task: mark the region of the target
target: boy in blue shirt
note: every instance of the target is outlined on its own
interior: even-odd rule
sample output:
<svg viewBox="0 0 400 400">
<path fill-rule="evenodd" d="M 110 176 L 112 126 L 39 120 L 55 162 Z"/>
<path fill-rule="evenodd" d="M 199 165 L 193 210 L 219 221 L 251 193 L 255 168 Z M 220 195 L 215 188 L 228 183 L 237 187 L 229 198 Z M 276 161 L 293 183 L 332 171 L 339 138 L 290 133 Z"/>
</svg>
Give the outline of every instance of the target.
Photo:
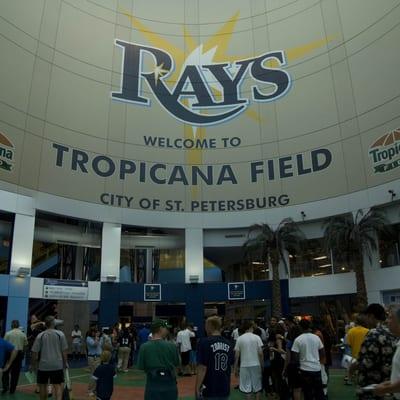
<svg viewBox="0 0 400 400">
<path fill-rule="evenodd" d="M 110 362 L 112 355 L 110 351 L 103 351 L 100 358 L 101 360 L 101 365 L 97 367 L 93 374 L 92 378 L 96 383 L 96 396 L 97 400 L 110 400 L 112 396 L 113 392 L 114 382 L 114 378 L 116 377 L 116 373 L 115 368 Z"/>
</svg>

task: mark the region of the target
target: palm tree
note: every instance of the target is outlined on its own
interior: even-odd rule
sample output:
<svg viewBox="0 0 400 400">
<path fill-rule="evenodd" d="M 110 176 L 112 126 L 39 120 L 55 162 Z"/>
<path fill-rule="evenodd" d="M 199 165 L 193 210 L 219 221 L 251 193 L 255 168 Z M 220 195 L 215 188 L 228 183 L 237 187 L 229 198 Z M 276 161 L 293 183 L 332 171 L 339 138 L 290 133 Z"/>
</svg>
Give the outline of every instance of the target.
<svg viewBox="0 0 400 400">
<path fill-rule="evenodd" d="M 283 219 L 275 230 L 267 224 L 255 224 L 249 228 L 248 239 L 244 244 L 245 253 L 249 260 L 253 260 L 257 258 L 266 265 L 271 264 L 272 268 L 272 307 L 273 315 L 279 318 L 282 314 L 279 266 L 281 260 L 288 272 L 288 267 L 286 258 L 283 251 L 290 249 L 297 249 L 304 238 L 304 235 L 295 222 L 290 218 Z M 252 235 L 255 231 L 256 236 Z"/>
<path fill-rule="evenodd" d="M 356 306 L 359 311 L 366 306 L 368 302 L 362 255 L 366 254 L 371 262 L 372 256 L 372 252 L 378 249 L 376 238 L 376 234 L 390 236 L 391 230 L 389 223 L 382 211 L 372 208 L 366 213 L 360 209 L 356 212 L 354 219 L 348 215 L 336 216 L 328 220 L 325 224 L 325 229 L 324 233 L 325 239 L 325 246 L 337 254 L 346 254 L 346 260 L 356 273 L 356 288 L 357 292 L 356 299 Z"/>
</svg>

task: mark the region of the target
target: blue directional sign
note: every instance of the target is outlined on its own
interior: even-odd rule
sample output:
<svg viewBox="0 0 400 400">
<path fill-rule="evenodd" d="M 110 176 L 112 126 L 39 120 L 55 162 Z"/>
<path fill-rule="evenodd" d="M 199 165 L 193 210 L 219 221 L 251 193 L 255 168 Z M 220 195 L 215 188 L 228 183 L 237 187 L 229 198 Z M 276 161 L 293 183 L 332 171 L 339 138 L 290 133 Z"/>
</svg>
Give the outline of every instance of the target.
<svg viewBox="0 0 400 400">
<path fill-rule="evenodd" d="M 228 283 L 228 299 L 231 300 L 245 300 L 246 296 L 245 295 L 245 283 L 243 282 L 236 282 L 234 283 Z"/>
<path fill-rule="evenodd" d="M 87 301 L 89 292 L 88 287 L 88 282 L 84 281 L 77 281 L 63 280 L 51 279 L 45 278 L 43 286 L 43 297 L 47 299 L 70 300 L 80 300 Z"/>
<path fill-rule="evenodd" d="M 144 287 L 144 301 L 161 301 L 161 284 L 145 284 Z"/>
</svg>

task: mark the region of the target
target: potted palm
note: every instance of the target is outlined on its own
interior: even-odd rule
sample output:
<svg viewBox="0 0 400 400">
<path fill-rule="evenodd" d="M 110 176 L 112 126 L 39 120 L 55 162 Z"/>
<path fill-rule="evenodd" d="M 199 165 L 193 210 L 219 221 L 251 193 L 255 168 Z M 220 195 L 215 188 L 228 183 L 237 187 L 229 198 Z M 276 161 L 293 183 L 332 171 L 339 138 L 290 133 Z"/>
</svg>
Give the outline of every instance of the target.
<svg viewBox="0 0 400 400">
<path fill-rule="evenodd" d="M 354 218 L 350 215 L 335 216 L 329 219 L 325 224 L 324 234 L 326 247 L 336 253 L 343 253 L 348 255 L 347 261 L 355 273 L 356 277 L 356 306 L 359 311 L 367 306 L 368 302 L 362 254 L 366 254 L 370 261 L 372 260 L 372 252 L 377 251 L 378 247 L 376 234 L 380 235 L 390 236 L 391 230 L 389 223 L 382 211 L 377 209 L 371 208 L 367 213 L 360 209 L 355 213 Z"/>
<path fill-rule="evenodd" d="M 285 250 L 295 250 L 299 248 L 301 243 L 305 238 L 303 232 L 299 229 L 298 224 L 294 222 L 291 218 L 285 218 L 280 223 L 276 229 L 267 224 L 255 224 L 249 228 L 248 238 L 244 245 L 245 253 L 249 260 L 253 260 L 256 258 L 266 265 L 271 265 L 272 269 L 272 309 L 273 315 L 279 318 L 282 314 L 281 292 L 280 283 L 279 265 L 282 260 L 287 272 L 288 272 L 287 260 L 285 256 Z"/>
</svg>

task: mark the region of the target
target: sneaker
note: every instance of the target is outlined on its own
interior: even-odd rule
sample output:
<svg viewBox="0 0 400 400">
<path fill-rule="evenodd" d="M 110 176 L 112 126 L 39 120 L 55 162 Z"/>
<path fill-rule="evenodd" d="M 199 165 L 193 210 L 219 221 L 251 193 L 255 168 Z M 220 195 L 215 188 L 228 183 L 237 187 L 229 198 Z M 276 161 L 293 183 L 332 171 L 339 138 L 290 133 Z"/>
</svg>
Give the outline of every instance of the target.
<svg viewBox="0 0 400 400">
<path fill-rule="evenodd" d="M 130 371 L 128 370 L 123 370 L 124 373 L 128 373 Z"/>
</svg>

